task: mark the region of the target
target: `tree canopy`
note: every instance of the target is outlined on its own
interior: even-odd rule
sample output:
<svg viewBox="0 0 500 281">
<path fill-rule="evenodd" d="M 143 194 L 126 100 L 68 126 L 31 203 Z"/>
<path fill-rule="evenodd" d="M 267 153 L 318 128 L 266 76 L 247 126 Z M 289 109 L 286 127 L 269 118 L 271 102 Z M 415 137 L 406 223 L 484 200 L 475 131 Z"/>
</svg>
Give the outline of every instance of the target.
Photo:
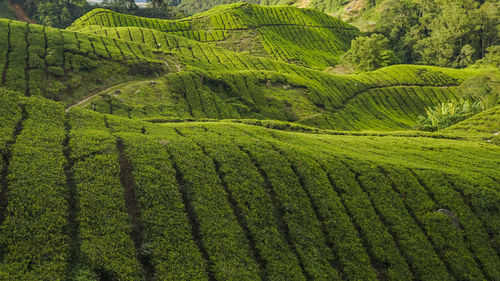
<svg viewBox="0 0 500 281">
<path fill-rule="evenodd" d="M 347 64 L 351 66 L 356 70 L 363 71 L 368 71 L 393 64 L 397 62 L 397 58 L 393 50 L 390 49 L 389 44 L 389 40 L 384 36 L 380 34 L 373 34 L 368 37 L 359 37 L 353 40 L 352 41 L 350 50 L 343 55 L 343 61 Z"/>
</svg>

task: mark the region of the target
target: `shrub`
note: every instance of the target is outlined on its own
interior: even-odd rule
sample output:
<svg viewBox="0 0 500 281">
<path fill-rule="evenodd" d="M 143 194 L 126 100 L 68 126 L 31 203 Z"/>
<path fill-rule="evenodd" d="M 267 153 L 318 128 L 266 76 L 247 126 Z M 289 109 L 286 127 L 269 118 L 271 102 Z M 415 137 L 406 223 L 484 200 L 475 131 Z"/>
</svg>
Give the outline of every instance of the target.
<svg viewBox="0 0 500 281">
<path fill-rule="evenodd" d="M 397 63 L 398 59 L 393 51 L 389 49 L 389 40 L 380 34 L 373 34 L 369 37 L 359 37 L 351 41 L 351 48 L 342 56 L 342 60 L 347 64 L 351 66 L 356 70 L 363 71 L 375 70 L 375 69 Z"/>
<path fill-rule="evenodd" d="M 468 100 L 462 100 L 458 102 L 452 101 L 446 102 L 434 107 L 427 107 L 426 112 L 427 116 L 419 116 L 419 120 L 416 129 L 431 131 L 441 130 L 468 118 L 480 112 L 481 105 L 477 102 L 472 102 Z"/>
</svg>

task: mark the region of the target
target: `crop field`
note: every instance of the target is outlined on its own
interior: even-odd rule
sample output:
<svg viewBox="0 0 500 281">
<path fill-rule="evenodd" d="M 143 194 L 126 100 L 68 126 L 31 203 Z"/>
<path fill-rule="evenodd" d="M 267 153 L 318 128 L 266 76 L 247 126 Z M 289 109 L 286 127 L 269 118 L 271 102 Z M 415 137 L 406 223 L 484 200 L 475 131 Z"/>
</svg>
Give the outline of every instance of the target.
<svg viewBox="0 0 500 281">
<path fill-rule="evenodd" d="M 0 19 L 0 58 L 1 86 L 28 95 L 42 95 L 48 98 L 68 102 L 81 98 L 86 92 L 97 89 L 99 84 L 112 84 L 124 79 L 123 77 L 134 75 L 141 76 L 149 76 L 160 73 L 165 73 L 176 68 L 167 54 L 158 54 L 150 48 L 133 43 L 120 41 L 109 38 L 93 36 L 14 21 Z"/>
<path fill-rule="evenodd" d="M 322 69 L 339 61 L 338 57 L 349 48 L 351 40 L 357 36 L 358 32 L 356 28 L 336 19 L 314 10 L 285 7 L 268 7 L 244 4 L 234 4 L 232 5 L 220 6 L 209 11 L 185 19 L 173 21 L 143 18 L 125 15 L 101 9 L 96 9 L 76 21 L 69 29 L 77 31 L 95 27 L 135 27 L 146 28 L 188 38 L 201 42 L 208 42 L 237 51 L 245 51 L 270 57 L 281 61 L 294 63 L 311 68 Z"/>
<path fill-rule="evenodd" d="M 227 122 L 152 124 L 75 108 L 66 113 L 61 105 L 38 97 L 26 98 L 3 90 L 1 97 L 2 105 L 10 104 L 1 128 L 7 138 L 1 142 L 8 164 L 1 182 L 7 183 L 8 199 L 0 234 L 2 249 L 0 275 L 3 280 L 25 280 L 35 278 L 57 280 L 87 276 L 120 280 L 164 279 L 189 280 L 341 280 L 436 280 L 496 280 L 500 273 L 500 217 L 498 207 L 500 174 L 498 170 L 500 150 L 497 146 L 431 137 L 331 135 L 295 133 Z M 459 222 L 456 226 L 441 209 L 451 210 Z M 25 161 L 41 161 L 34 165 L 25 165 Z M 34 171 L 43 166 L 43 175 Z"/>
<path fill-rule="evenodd" d="M 239 18 L 265 25 L 270 21 L 288 27 L 301 21 L 308 24 L 335 25 L 335 21 L 312 11 L 300 12 L 304 17 L 290 18 L 282 16 L 288 9 L 290 14 L 299 13 L 294 8 L 257 8 L 260 6 L 232 5 L 195 16 L 189 21 L 167 21 L 159 29 L 159 20 L 137 18 L 97 9 L 75 23 L 71 29 L 82 26 L 79 31 L 64 31 L 5 20 L 3 53 L 0 58 L 4 57 L 2 83 L 4 87 L 31 95 L 41 95 L 70 104 L 74 103 L 90 93 L 103 93 L 88 103 L 95 111 L 140 119 L 156 118 L 269 119 L 297 122 L 310 126 L 339 130 L 361 130 L 370 129 L 383 130 L 406 129 L 413 127 L 427 107 L 442 102 L 455 99 L 455 89 L 465 78 L 480 74 L 481 70 L 455 70 L 443 68 L 410 66 L 394 66 L 359 75 L 337 76 L 294 64 L 287 63 L 282 59 L 267 58 L 240 52 L 191 39 L 169 31 L 178 30 L 180 24 L 198 26 L 207 18 L 234 13 L 241 14 Z M 128 19 L 153 24 L 151 28 L 129 26 L 113 27 L 112 22 L 128 22 Z M 255 14 L 269 15 L 252 18 L 245 14 L 250 7 Z M 306 44 L 301 50 L 308 50 L 318 60 L 318 50 L 312 52 Z M 10 56 L 21 59 L 10 65 Z M 104 26 L 84 24 L 93 20 Z M 104 15 L 116 20 L 103 20 Z M 196 31 L 210 30 L 210 26 Z M 292 31 L 288 34 L 303 34 Z"/>
<path fill-rule="evenodd" d="M 314 10 L 244 4 L 230 4 L 177 21 L 138 18 L 96 8 L 64 31 L 0 18 L 0 280 L 152 281 L 157 280 L 288 280 L 410 280 L 441 281 L 500 280 L 500 109 L 498 105 L 437 132 L 416 131 L 415 126 L 431 107 L 460 100 L 464 81 L 479 76 L 495 79 L 500 76 L 498 69 L 484 68 L 453 69 L 421 65 L 394 65 L 363 73 L 335 75 L 322 70 L 335 64 L 359 31 L 341 21 Z"/>
<path fill-rule="evenodd" d="M 500 106 L 497 106 L 478 114 L 477 115 L 458 123 L 444 130 L 448 133 L 456 135 L 473 135 L 477 139 L 491 143 L 500 144 L 500 136 L 499 132 L 500 124 Z"/>
<path fill-rule="evenodd" d="M 467 74 L 446 69 L 411 66 L 395 66 L 382 69 L 368 74 L 345 76 L 335 76 L 290 66 L 273 64 L 277 67 L 286 67 L 286 74 L 271 70 L 213 71 L 208 72 L 199 70 L 168 74 L 162 78 L 151 81 L 132 82 L 118 85 L 103 92 L 104 97 L 91 103 L 94 110 L 137 119 L 161 118 L 166 119 L 206 118 L 213 119 L 269 119 L 296 122 L 306 125 L 327 129 L 344 130 L 365 130 L 369 129 L 386 130 L 408 129 L 415 125 L 420 115 L 425 114 L 425 109 L 431 105 L 457 99 L 455 89 L 467 75 L 473 75 L 474 71 Z"/>
</svg>

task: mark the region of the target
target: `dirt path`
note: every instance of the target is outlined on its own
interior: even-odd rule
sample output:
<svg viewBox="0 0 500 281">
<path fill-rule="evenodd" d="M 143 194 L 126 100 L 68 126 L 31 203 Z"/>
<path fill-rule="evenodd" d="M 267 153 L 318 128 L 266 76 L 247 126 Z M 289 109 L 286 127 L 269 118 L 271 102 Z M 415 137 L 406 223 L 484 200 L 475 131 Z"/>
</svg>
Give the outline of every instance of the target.
<svg viewBox="0 0 500 281">
<path fill-rule="evenodd" d="M 175 61 L 174 64 L 176 68 L 178 71 L 179 72 L 183 71 L 182 70 L 181 66 L 177 63 Z"/>
<path fill-rule="evenodd" d="M 79 106 L 87 102 L 95 97 L 101 93 L 109 90 L 114 87 L 122 83 L 120 83 L 111 86 L 105 89 L 97 89 L 91 92 L 91 94 L 73 104 L 69 106 L 64 110 L 68 113 L 70 109 L 74 107 Z"/>
<path fill-rule="evenodd" d="M 10 9 L 14 12 L 17 19 L 21 21 L 27 22 L 31 24 L 35 24 L 37 23 L 28 17 L 28 16 L 22 8 L 17 4 L 10 1 L 9 0 L 9 5 Z"/>
<path fill-rule="evenodd" d="M 309 7 L 309 6 L 311 2 L 311 0 L 300 0 L 298 3 L 297 7 L 300 8 L 305 8 Z"/>
</svg>

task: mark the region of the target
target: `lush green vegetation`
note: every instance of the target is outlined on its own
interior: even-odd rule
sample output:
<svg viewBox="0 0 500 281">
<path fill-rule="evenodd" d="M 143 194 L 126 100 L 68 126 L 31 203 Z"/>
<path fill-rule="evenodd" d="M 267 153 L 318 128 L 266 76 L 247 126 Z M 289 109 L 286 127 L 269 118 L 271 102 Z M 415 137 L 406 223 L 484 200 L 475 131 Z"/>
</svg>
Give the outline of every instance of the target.
<svg viewBox="0 0 500 281">
<path fill-rule="evenodd" d="M 340 16 L 364 31 L 380 33 L 389 38 L 391 47 L 402 62 L 407 63 L 418 63 L 443 66 L 462 67 L 470 65 L 476 60 L 484 57 L 488 48 L 495 47 L 499 44 L 497 27 L 500 22 L 498 17 L 499 7 L 497 2 L 493 0 L 484 1 L 474 0 L 453 0 L 449 1 L 437 0 L 425 1 L 411 0 L 407 1 L 385 0 L 307 0 L 243 0 L 242 2 L 265 5 L 291 5 L 303 8 L 313 8 L 332 15 Z M 218 5 L 239 2 L 230 0 L 181 0 L 178 7 L 190 15 L 208 10 Z"/>
<path fill-rule="evenodd" d="M 178 9 L 173 9 L 169 0 L 152 0 L 148 6 L 140 8 L 137 6 L 134 0 L 104 0 L 99 3 L 90 3 L 85 0 L 68 0 L 64 1 L 50 0 L 0 0 L 0 18 L 16 19 L 16 13 L 19 20 L 42 24 L 43 25 L 58 28 L 65 28 L 72 24 L 73 21 L 95 8 L 100 7 L 123 13 L 141 16 L 160 18 L 182 17 L 184 15 L 178 12 Z M 9 9 L 8 2 L 11 2 L 13 7 L 17 11 L 15 13 Z"/>
<path fill-rule="evenodd" d="M 70 103 L 94 90 L 129 79 L 133 76 L 156 76 L 171 70 L 165 62 L 170 61 L 169 55 L 160 53 L 145 46 L 139 46 L 131 42 L 126 43 L 111 39 L 66 31 L 13 21 L 0 19 L 0 68 L 2 72 L 1 85 L 9 89 L 32 95 L 41 95 L 54 100 L 59 100 Z"/>
<path fill-rule="evenodd" d="M 288 68 L 292 71 L 297 71 L 296 75 L 285 75 L 270 71 L 212 71 L 207 73 L 203 71 L 172 73 L 162 78 L 151 81 L 125 83 L 103 92 L 102 96 L 91 102 L 88 106 L 99 112 L 108 113 L 136 119 L 149 119 L 153 118 L 172 119 L 206 118 L 219 119 L 269 119 L 296 122 L 306 125 L 328 129 L 345 130 L 361 130 L 365 129 L 396 130 L 412 128 L 419 120 L 419 115 L 425 115 L 426 108 L 451 100 L 456 100 L 456 88 L 463 80 L 464 75 L 474 75 L 475 71 L 467 72 L 436 68 L 407 66 L 394 66 L 363 74 L 338 77 L 312 71 L 306 72 L 299 68 Z M 298 76 L 303 73 L 303 77 Z"/>
<path fill-rule="evenodd" d="M 0 275 L 7 280 L 40 278 L 44 280 L 64 279 L 68 274 L 74 278 L 108 278 L 112 280 L 173 277 L 188 280 L 328 279 L 373 280 L 380 278 L 392 280 L 434 280 L 437 275 L 442 280 L 494 280 L 498 276 L 500 236 L 498 201 L 500 197 L 498 162 L 500 151 L 497 146 L 468 141 L 426 137 L 333 135 L 295 133 L 227 122 L 157 124 L 104 115 L 83 109 L 74 109 L 66 116 L 61 105 L 37 97 L 21 98 L 10 92 L 2 92 L 2 105 L 11 104 L 8 122 L 1 123 L 14 139 L 9 139 L 8 197 L 7 214 L 0 233 L 3 248 Z M 438 209 L 449 209 L 459 221 L 459 226 L 454 226 L 451 219 Z M 41 161 L 35 165 L 26 165 L 22 161 Z M 69 197 L 77 201 L 78 205 L 70 205 Z M 44 173 L 37 173 L 39 167 L 44 167 Z M 15 123 L 22 124 L 17 132 Z"/>
<path fill-rule="evenodd" d="M 8 0 L 1 0 L 0 3 L 0 18 L 14 19 L 15 18 L 15 14 L 11 10 L 9 7 Z"/>
<path fill-rule="evenodd" d="M 353 40 L 351 44 L 351 48 L 342 56 L 343 62 L 358 71 L 363 71 L 374 70 L 386 66 L 396 64 L 398 59 L 395 54 L 394 51 L 390 50 L 389 44 L 389 40 L 380 34 L 373 34 L 369 37 L 359 37 Z"/>
<path fill-rule="evenodd" d="M 1 226 L 0 242 L 2 246 L 2 262 L 0 266 L 0 276 L 5 280 L 28 280 L 33 279 L 50 280 L 60 280 L 64 278 L 69 254 L 68 247 L 70 238 L 66 232 L 67 198 L 66 188 L 67 182 L 64 171 L 66 163 L 63 144 L 65 138 L 64 115 L 64 107 L 42 98 L 33 98 L 28 100 L 18 100 L 17 104 L 23 108 L 23 118 L 14 135 L 16 143 L 11 145 L 11 151 L 9 157 L 8 176 L 4 179 L 8 185 L 7 193 L 8 203 L 4 214 L 5 218 Z M 8 91 L 1 94 L 8 95 Z"/>
<path fill-rule="evenodd" d="M 323 69 L 328 66 L 338 64 L 339 56 L 349 48 L 350 42 L 357 34 L 357 29 L 337 19 L 314 10 L 289 7 L 280 7 L 272 8 L 254 5 L 242 4 L 234 4 L 232 5 L 220 6 L 207 12 L 179 20 L 161 20 L 129 16 L 102 9 L 96 9 L 79 19 L 69 29 L 77 31 L 87 28 L 91 29 L 95 26 L 106 27 L 136 27 L 147 28 L 172 34 L 203 42 L 211 42 L 231 50 L 250 52 L 256 54 L 266 54 L 270 57 L 287 62 L 292 62 L 309 67 Z"/>
<path fill-rule="evenodd" d="M 377 35 L 355 41 L 354 46 L 370 55 L 368 67 L 379 69 L 353 74 L 330 74 L 323 69 L 336 64 L 359 32 L 352 26 L 315 10 L 284 7 L 274 8 L 235 3 L 181 20 L 147 19 L 96 8 L 64 31 L 0 18 L 0 280 L 372 280 L 500 280 L 500 144 L 499 69 L 493 68 L 495 56 L 488 56 L 471 68 L 459 69 L 420 65 L 385 65 L 387 42 Z M 435 132 L 415 131 L 415 126 L 428 111 L 439 129 Z"/>
</svg>

